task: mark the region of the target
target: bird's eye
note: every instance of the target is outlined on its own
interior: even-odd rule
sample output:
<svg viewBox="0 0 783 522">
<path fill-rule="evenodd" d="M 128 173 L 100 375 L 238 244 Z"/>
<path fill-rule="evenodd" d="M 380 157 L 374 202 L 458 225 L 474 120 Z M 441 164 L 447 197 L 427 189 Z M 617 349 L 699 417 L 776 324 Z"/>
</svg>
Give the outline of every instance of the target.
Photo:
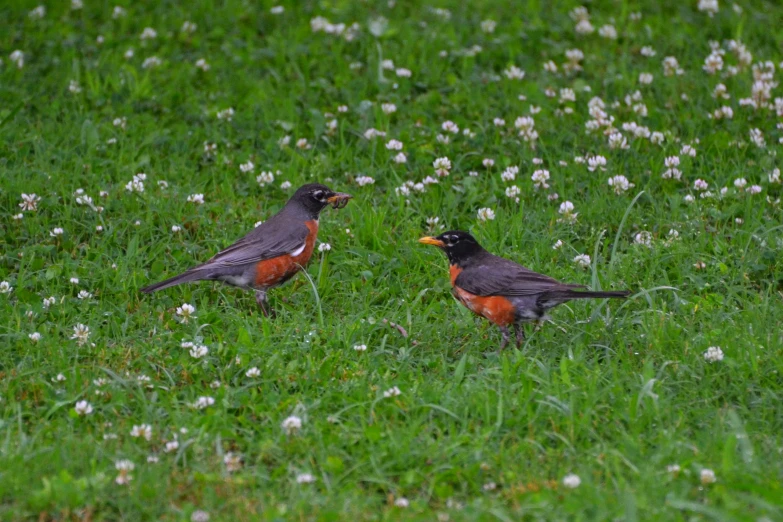
<svg viewBox="0 0 783 522">
<path fill-rule="evenodd" d="M 313 193 L 313 197 L 318 200 L 323 200 L 324 195 L 324 191 L 320 190 L 318 190 Z"/>
</svg>

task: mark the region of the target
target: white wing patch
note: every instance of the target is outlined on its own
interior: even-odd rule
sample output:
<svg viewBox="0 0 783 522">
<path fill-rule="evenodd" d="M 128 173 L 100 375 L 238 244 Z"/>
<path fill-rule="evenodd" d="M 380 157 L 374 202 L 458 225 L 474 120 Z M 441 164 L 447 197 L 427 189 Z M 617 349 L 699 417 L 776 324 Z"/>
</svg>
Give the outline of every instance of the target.
<svg viewBox="0 0 783 522">
<path fill-rule="evenodd" d="M 306 247 L 306 243 L 305 242 L 302 246 L 297 249 L 289 254 L 293 257 L 295 257 L 299 255 L 303 252 Z"/>
</svg>

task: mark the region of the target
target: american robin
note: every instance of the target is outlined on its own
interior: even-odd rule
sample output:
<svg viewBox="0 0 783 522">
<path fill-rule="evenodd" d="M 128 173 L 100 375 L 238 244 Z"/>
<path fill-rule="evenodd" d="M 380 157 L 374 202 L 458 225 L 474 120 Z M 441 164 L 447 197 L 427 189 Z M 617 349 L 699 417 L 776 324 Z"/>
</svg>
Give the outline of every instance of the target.
<svg viewBox="0 0 783 522">
<path fill-rule="evenodd" d="M 217 280 L 233 286 L 255 290 L 256 302 L 266 317 L 273 313 L 267 301 L 267 291 L 286 282 L 304 267 L 309 261 L 313 252 L 319 227 L 318 222 L 320 212 L 328 205 L 338 208 L 344 207 L 352 196 L 335 192 L 321 184 L 313 183 L 304 185 L 297 190 L 280 211 L 229 247 L 218 253 L 205 263 L 194 267 L 179 275 L 141 289 L 145 294 L 188 282 L 206 280 Z"/>
<path fill-rule="evenodd" d="M 530 270 L 510 260 L 493 255 L 479 245 L 469 233 L 462 231 L 448 231 L 436 237 L 423 237 L 418 242 L 436 246 L 443 250 L 449 259 L 452 293 L 467 308 L 497 325 L 502 333 L 501 351 L 510 339 L 509 326 L 514 325 L 518 347 L 524 340 L 524 322 L 538 322 L 548 319 L 546 312 L 553 307 L 574 299 L 595 298 L 624 298 L 630 295 L 630 291 L 577 291 L 585 285 L 561 283 L 554 279 Z"/>
</svg>

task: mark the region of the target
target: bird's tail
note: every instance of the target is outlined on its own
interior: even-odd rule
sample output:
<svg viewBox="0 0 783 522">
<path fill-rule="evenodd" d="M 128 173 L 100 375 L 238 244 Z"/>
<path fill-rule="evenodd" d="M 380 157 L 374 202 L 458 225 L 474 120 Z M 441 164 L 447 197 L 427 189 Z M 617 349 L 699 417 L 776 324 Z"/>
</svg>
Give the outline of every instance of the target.
<svg viewBox="0 0 783 522">
<path fill-rule="evenodd" d="M 563 290 L 563 291 L 556 292 L 569 299 L 599 298 L 626 298 L 632 293 L 628 290 L 618 291 L 587 291 Z"/>
<path fill-rule="evenodd" d="M 154 284 L 148 286 L 142 289 L 141 292 L 146 293 L 150 293 L 184 283 L 201 280 L 205 279 L 205 274 L 201 272 L 189 271 Z"/>
</svg>

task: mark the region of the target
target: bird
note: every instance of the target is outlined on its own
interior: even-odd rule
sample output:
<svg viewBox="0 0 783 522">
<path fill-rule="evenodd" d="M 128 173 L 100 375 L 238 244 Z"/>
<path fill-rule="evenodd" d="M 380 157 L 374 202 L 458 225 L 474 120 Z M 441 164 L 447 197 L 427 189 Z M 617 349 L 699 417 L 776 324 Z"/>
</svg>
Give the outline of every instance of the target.
<svg viewBox="0 0 783 522">
<path fill-rule="evenodd" d="M 321 183 L 310 183 L 299 187 L 278 213 L 256 227 L 249 233 L 205 262 L 190 269 L 181 274 L 143 288 L 141 292 L 147 294 L 184 283 L 204 280 L 221 282 L 248 290 L 254 290 L 257 304 L 264 316 L 271 317 L 274 313 L 266 298 L 268 290 L 281 285 L 290 279 L 308 263 L 314 250 L 319 227 L 319 216 L 322 210 L 329 205 L 339 209 L 345 207 L 352 196 L 345 193 L 336 192 Z"/>
<path fill-rule="evenodd" d="M 501 351 L 507 346 L 510 338 L 509 326 L 514 326 L 518 348 L 524 341 L 524 323 L 533 322 L 540 323 L 548 319 L 547 310 L 574 299 L 597 298 L 624 298 L 630 295 L 630 291 L 583 291 L 585 285 L 565 284 L 545 275 L 537 273 L 513 261 L 492 254 L 483 248 L 472 235 L 467 232 L 454 230 L 445 232 L 436 237 L 427 236 L 419 239 L 419 243 L 436 246 L 444 251 L 449 260 L 452 292 L 458 301 L 474 313 L 487 319 L 499 327 L 502 335 Z"/>
</svg>

